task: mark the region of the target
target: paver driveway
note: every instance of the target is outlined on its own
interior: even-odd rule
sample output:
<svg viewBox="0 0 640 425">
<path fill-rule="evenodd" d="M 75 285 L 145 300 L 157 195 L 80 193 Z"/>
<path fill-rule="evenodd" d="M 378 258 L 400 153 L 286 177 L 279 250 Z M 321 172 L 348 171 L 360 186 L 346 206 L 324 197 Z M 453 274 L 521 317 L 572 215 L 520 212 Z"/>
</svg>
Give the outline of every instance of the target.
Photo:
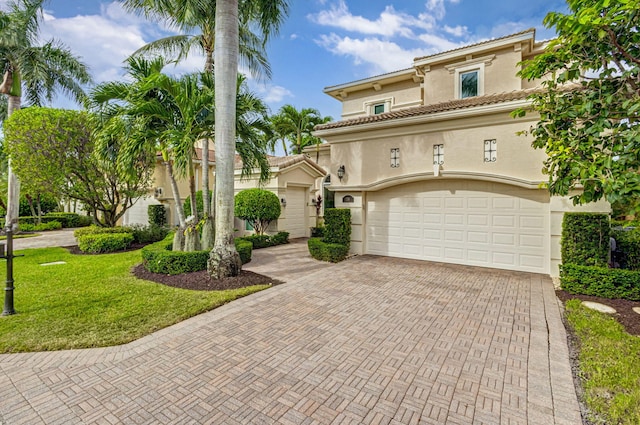
<svg viewBox="0 0 640 425">
<path fill-rule="evenodd" d="M 362 256 L 331 266 L 189 320 L 125 346 L 64 352 L 0 355 L 0 424 L 76 423 L 107 424 L 124 423 L 313 424 L 582 424 L 569 365 L 565 334 L 550 278 L 539 275 L 367 256 Z"/>
</svg>

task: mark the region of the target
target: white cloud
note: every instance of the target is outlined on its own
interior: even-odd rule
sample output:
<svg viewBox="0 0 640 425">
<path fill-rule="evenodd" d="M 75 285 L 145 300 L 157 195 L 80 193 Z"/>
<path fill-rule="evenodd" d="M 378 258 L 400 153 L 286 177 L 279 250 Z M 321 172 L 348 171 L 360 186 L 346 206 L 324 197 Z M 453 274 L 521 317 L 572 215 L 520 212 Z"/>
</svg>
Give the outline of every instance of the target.
<svg viewBox="0 0 640 425">
<path fill-rule="evenodd" d="M 276 85 L 257 85 L 256 90 L 260 95 L 262 97 L 263 101 L 269 104 L 272 103 L 279 103 L 283 102 L 285 98 L 293 98 L 294 96 L 292 92 L 284 87 Z"/>
<path fill-rule="evenodd" d="M 447 25 L 443 26 L 443 30 L 447 33 L 456 37 L 462 37 L 468 35 L 468 29 L 466 26 L 462 26 L 458 25 L 459 26 L 451 27 Z"/>
<path fill-rule="evenodd" d="M 317 14 L 307 16 L 310 20 L 321 25 L 335 27 L 347 31 L 370 35 L 393 36 L 413 37 L 413 32 L 412 28 L 428 30 L 433 28 L 434 21 L 427 15 L 422 15 L 416 17 L 403 13 L 398 12 L 391 6 L 387 6 L 376 20 L 370 20 L 360 16 L 356 16 L 351 13 L 343 0 L 339 0 L 336 4 L 332 5 L 330 9 L 322 11 Z"/>
<path fill-rule="evenodd" d="M 322 35 L 318 41 L 318 44 L 335 54 L 340 55 L 344 55 L 353 57 L 355 64 L 359 64 L 366 63 L 374 66 L 373 72 L 388 72 L 409 67 L 415 57 L 423 56 L 432 52 L 427 49 L 404 49 L 396 43 L 375 38 L 371 38 L 359 39 L 347 37 L 341 37 L 333 33 L 329 35 Z"/>
</svg>

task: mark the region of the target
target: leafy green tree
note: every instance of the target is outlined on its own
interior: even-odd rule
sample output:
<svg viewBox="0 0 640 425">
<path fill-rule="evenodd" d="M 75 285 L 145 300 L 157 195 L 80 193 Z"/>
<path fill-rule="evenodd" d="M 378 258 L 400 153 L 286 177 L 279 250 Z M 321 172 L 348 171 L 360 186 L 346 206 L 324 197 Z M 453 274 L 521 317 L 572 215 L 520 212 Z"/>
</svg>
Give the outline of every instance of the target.
<svg viewBox="0 0 640 425">
<path fill-rule="evenodd" d="M 542 79 L 543 90 L 531 95 L 532 109 L 540 115 L 539 121 L 530 131 L 534 138 L 533 147 L 545 150 L 548 156 L 543 171 L 549 176 L 548 187 L 552 195 L 572 195 L 573 202 L 581 204 L 605 199 L 613 204 L 640 196 L 640 115 L 640 0 L 613 1 L 609 0 L 568 0 L 569 14 L 550 12 L 544 19 L 545 26 L 556 28 L 559 37 L 549 43 L 542 54 L 529 61 L 525 61 L 519 75 L 529 80 Z M 522 116 L 525 110 L 518 110 L 513 115 Z M 638 210 L 639 203 L 628 203 Z"/>
<path fill-rule="evenodd" d="M 45 0 L 11 0 L 8 5 L 8 12 L 0 11 L 0 68 L 4 71 L 3 80 L 0 86 L 0 93 L 5 94 L 8 100 L 7 111 L 8 116 L 21 107 L 23 90 L 29 105 L 41 106 L 45 100 L 51 102 L 59 90 L 80 103 L 84 98 L 83 84 L 89 83 L 91 79 L 86 66 L 65 46 L 54 40 L 38 45 L 39 24 L 42 18 L 42 6 Z M 13 174 L 10 159 L 8 168 L 9 204 L 9 216 L 14 214 L 14 206 L 19 196 L 19 183 Z M 12 220 L 18 217 L 8 217 Z"/>
<path fill-rule="evenodd" d="M 275 220 L 280 216 L 281 210 L 280 202 L 278 198 L 274 193 L 263 189 L 255 188 L 241 191 L 235 196 L 235 203 L 234 212 L 236 217 L 248 221 L 252 226 L 258 235 L 264 234 L 271 222 Z"/>
<path fill-rule="evenodd" d="M 275 151 L 275 144 L 280 140 L 283 146 L 285 155 L 287 155 L 286 141 L 290 143 L 291 151 L 294 154 L 301 154 L 304 148 L 314 145 L 318 145 L 322 143 L 321 139 L 312 135 L 313 130 L 316 125 L 328 122 L 332 120 L 331 116 L 323 117 L 317 109 L 311 108 L 296 109 L 293 105 L 288 104 L 281 107 L 277 114 L 271 117 L 271 122 L 275 135 L 270 144 L 271 150 Z"/>
<path fill-rule="evenodd" d="M 5 122 L 5 138 L 6 148 L 13 160 L 16 173 L 22 179 L 38 179 L 43 186 L 48 185 L 50 193 L 80 201 L 90 212 L 98 224 L 110 227 L 115 226 L 118 220 L 136 200 L 150 189 L 153 160 L 153 155 L 140 155 L 136 163 L 136 173 L 123 173 L 117 166 L 119 156 L 123 154 L 122 147 L 122 138 L 114 137 L 110 140 L 107 156 L 97 156 L 95 149 L 95 143 L 91 130 L 100 124 L 86 112 L 35 107 L 14 112 Z"/>
</svg>

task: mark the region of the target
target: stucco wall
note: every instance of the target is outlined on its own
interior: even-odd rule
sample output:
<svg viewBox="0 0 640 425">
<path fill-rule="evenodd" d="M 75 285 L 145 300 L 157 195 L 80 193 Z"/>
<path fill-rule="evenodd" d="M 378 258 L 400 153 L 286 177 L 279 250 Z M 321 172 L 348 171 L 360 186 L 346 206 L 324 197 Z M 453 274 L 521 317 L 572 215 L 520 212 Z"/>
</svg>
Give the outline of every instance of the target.
<svg viewBox="0 0 640 425">
<path fill-rule="evenodd" d="M 382 103 L 386 100 L 390 100 L 390 110 L 395 110 L 415 106 L 421 104 L 421 91 L 420 84 L 413 81 L 413 78 L 402 82 L 383 85 L 378 92 L 373 88 L 355 92 L 350 92 L 343 102 L 342 119 L 354 118 L 358 116 L 369 115 L 369 111 L 367 111 L 367 104 L 374 103 Z"/>
</svg>

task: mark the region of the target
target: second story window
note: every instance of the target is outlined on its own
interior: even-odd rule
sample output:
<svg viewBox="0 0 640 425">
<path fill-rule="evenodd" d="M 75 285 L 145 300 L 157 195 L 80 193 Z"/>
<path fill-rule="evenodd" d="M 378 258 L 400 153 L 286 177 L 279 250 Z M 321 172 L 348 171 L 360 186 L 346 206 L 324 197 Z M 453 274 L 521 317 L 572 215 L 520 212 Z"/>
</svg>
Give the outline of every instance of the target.
<svg viewBox="0 0 640 425">
<path fill-rule="evenodd" d="M 433 145 L 433 164 L 436 165 L 443 165 L 444 163 L 444 145 L 442 144 L 436 144 L 438 145 Z"/>
<path fill-rule="evenodd" d="M 377 104 L 373 106 L 373 113 L 377 115 L 377 114 L 381 114 L 385 112 L 385 104 L 383 103 L 379 104 Z"/>
<path fill-rule="evenodd" d="M 474 70 L 472 71 L 464 72 L 459 74 L 459 88 L 460 98 L 464 98 L 477 96 L 479 93 L 479 70 Z"/>
</svg>

